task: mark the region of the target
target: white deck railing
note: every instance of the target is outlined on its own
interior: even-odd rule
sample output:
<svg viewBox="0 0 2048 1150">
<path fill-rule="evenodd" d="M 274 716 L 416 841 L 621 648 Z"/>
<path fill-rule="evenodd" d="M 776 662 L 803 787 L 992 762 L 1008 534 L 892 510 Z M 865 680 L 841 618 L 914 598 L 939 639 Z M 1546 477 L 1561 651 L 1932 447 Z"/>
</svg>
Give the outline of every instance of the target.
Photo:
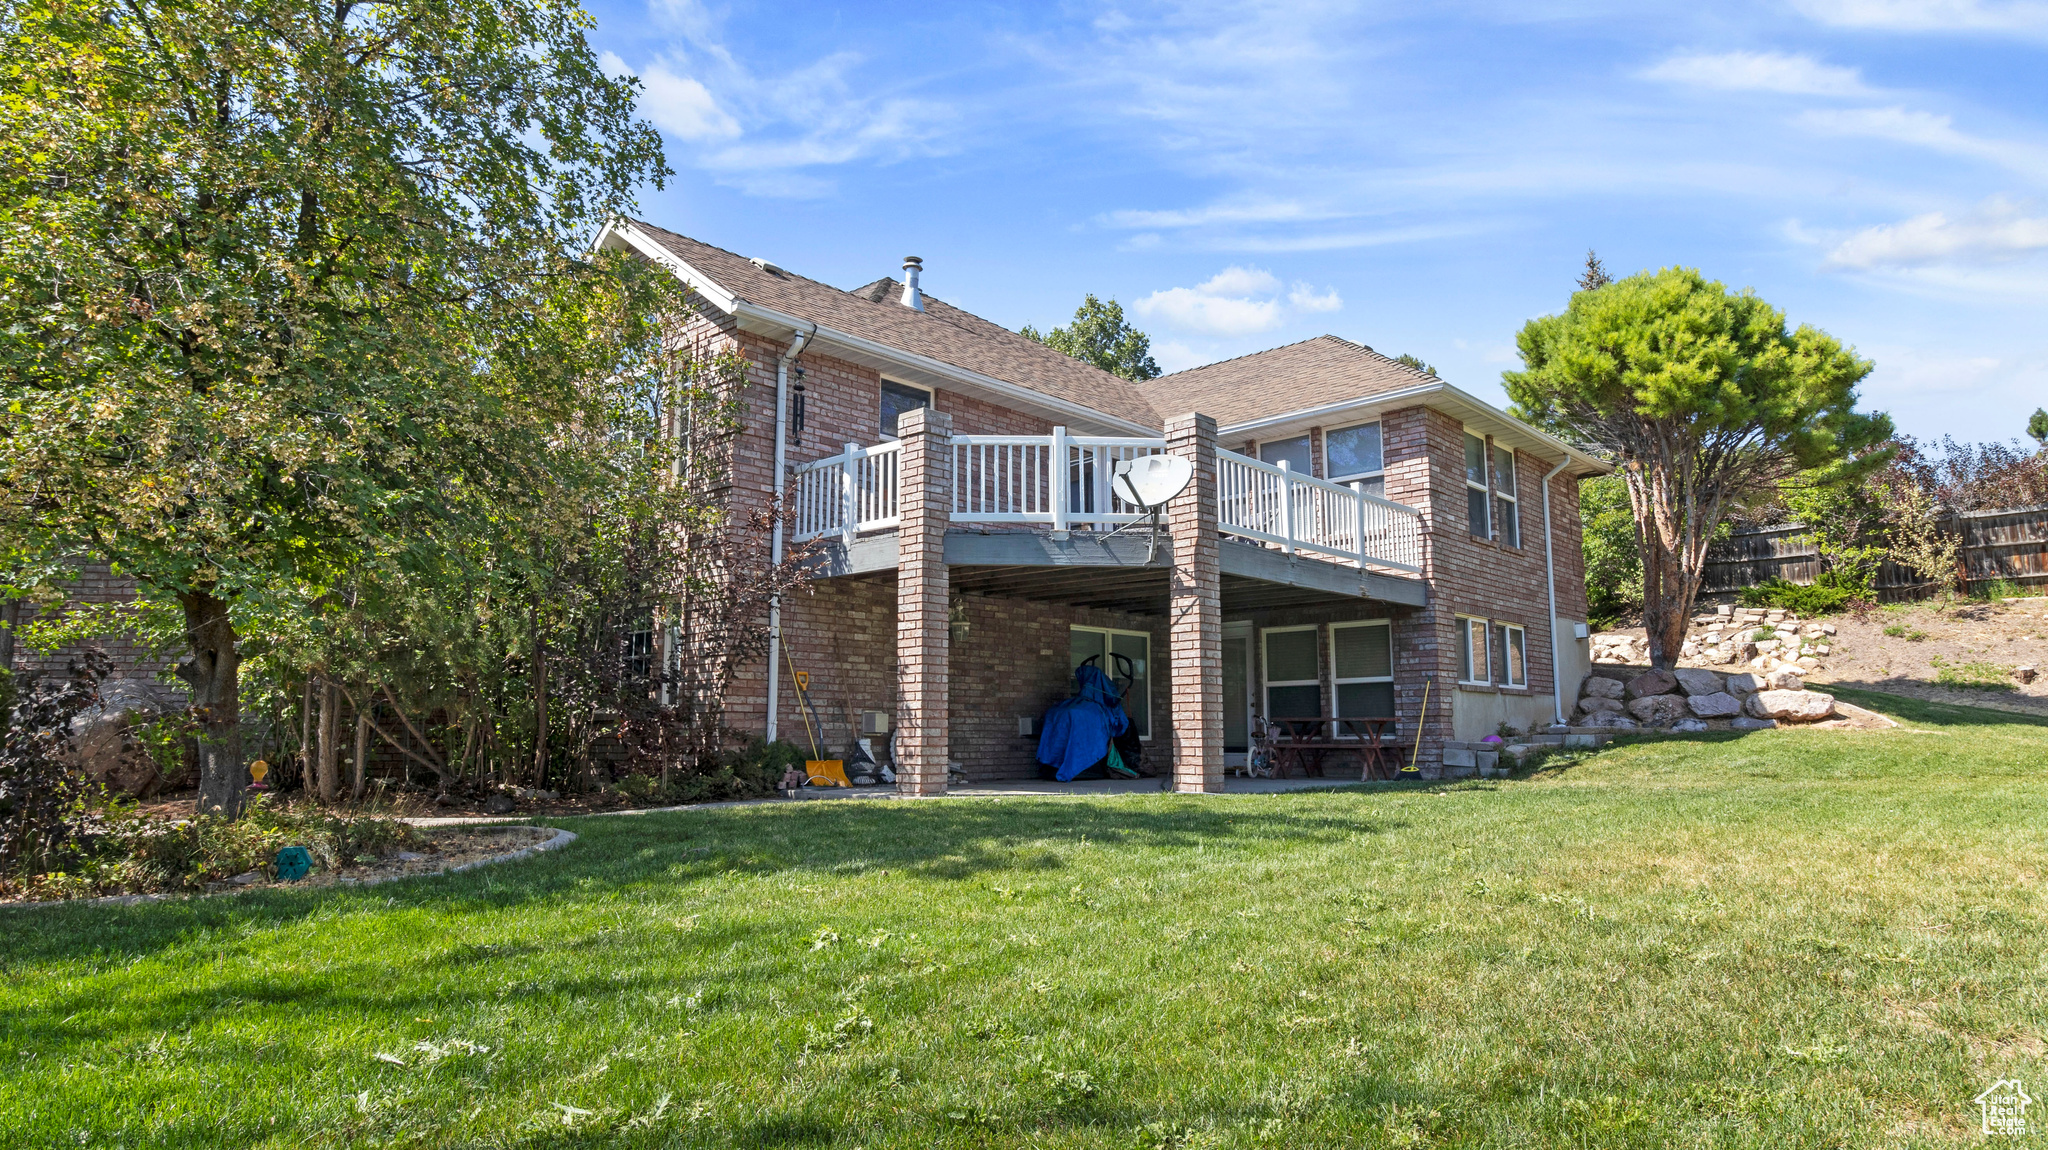
<svg viewBox="0 0 2048 1150">
<path fill-rule="evenodd" d="M 893 528 L 900 524 L 899 495 L 900 440 L 869 447 L 848 443 L 843 453 L 794 467 L 794 485 L 790 496 L 794 518 L 794 540 L 801 541 L 837 533 L 849 544 L 859 532 Z"/>
<path fill-rule="evenodd" d="M 1070 436 L 1058 426 L 1050 436 L 954 436 L 954 521 L 1050 524 L 1055 531 L 1064 531 L 1079 523 L 1111 525 L 1143 519 L 1143 510 L 1114 496 L 1110 485 L 1116 463 L 1165 452 L 1165 439 Z"/>
<path fill-rule="evenodd" d="M 1143 519 L 1143 510 L 1116 497 L 1109 486 L 1116 463 L 1166 451 L 1164 439 L 1071 436 L 1059 427 L 1050 436 L 954 436 L 952 520 L 965 522 L 1044 523 L 1061 532 L 1079 525 L 1114 525 Z M 1366 493 L 1360 483 L 1346 487 L 1228 451 L 1218 451 L 1220 529 L 1225 533 L 1355 564 L 1420 573 L 1420 514 L 1412 508 Z M 899 442 L 869 447 L 847 444 L 844 453 L 794 467 L 793 508 L 797 541 L 837 534 L 850 543 L 858 533 L 899 526 Z"/>
<path fill-rule="evenodd" d="M 1289 552 L 1306 551 L 1359 564 L 1419 573 L 1421 569 L 1420 514 L 1414 509 L 1364 492 L 1362 483 L 1348 487 L 1291 471 L 1285 462 L 1271 465 L 1234 452 L 1218 451 L 1219 521 L 1223 532 L 1278 546 Z"/>
</svg>

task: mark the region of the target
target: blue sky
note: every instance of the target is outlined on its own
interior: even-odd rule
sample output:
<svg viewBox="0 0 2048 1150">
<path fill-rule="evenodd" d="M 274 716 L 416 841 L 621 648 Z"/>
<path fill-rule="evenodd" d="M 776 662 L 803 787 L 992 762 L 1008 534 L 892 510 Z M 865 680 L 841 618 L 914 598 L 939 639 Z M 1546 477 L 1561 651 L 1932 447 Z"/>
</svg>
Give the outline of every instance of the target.
<svg viewBox="0 0 2048 1150">
<path fill-rule="evenodd" d="M 643 195 L 642 214 L 661 225 L 847 288 L 896 272 L 903 254 L 924 256 L 926 290 L 1010 327 L 1063 323 L 1087 291 L 1122 300 L 1170 371 L 1330 332 L 1394 353 L 1419 354 L 1450 381 L 1498 402 L 1520 323 L 1563 306 L 1589 246 L 1618 274 L 1677 264 L 1744 288 L 1845 340 L 1877 362 L 1863 399 L 1920 438 L 2013 439 L 2048 388 L 2048 0 L 1786 0 L 1780 3 L 1270 3 L 719 5 L 689 0 L 599 0 L 593 40 L 611 67 L 643 77 L 642 112 L 664 131 L 676 179 Z"/>
</svg>

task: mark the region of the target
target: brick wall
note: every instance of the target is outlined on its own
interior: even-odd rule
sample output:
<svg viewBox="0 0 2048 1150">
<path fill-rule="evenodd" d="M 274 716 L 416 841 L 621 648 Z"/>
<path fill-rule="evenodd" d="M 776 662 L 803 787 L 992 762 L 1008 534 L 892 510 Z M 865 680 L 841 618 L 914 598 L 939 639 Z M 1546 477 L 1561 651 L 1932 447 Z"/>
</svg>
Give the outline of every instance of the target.
<svg viewBox="0 0 2048 1150">
<path fill-rule="evenodd" d="M 124 633 L 94 641 L 112 660 L 111 678 L 158 679 L 161 672 L 185 653 L 181 650 L 162 651 L 151 648 L 138 636 Z M 130 602 L 136 595 L 136 581 L 113 573 L 107 562 L 80 563 L 80 578 L 63 588 L 70 604 L 92 605 Z M 14 667 L 24 675 L 65 675 L 70 664 L 83 653 L 83 647 L 68 647 L 44 655 L 17 644 Z M 24 627 L 36 618 L 36 611 L 25 606 L 20 621 Z"/>
</svg>

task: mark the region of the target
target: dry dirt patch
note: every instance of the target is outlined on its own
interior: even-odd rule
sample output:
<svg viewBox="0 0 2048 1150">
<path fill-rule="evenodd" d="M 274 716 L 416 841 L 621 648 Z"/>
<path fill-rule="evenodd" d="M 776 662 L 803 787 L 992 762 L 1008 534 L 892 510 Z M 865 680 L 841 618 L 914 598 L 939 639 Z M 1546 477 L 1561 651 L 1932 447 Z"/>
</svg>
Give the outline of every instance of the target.
<svg viewBox="0 0 2048 1150">
<path fill-rule="evenodd" d="M 1807 676 L 1809 683 L 1861 687 L 1929 701 L 2048 715 L 2048 596 L 2011 602 L 1971 603 L 1947 610 L 1921 605 L 1830 618 L 1839 631 L 1825 664 Z M 1987 662 L 2009 673 L 2015 667 L 2030 665 L 2040 669 L 2031 683 L 2022 684 L 2008 677 L 2009 689 L 1960 688 L 1937 683 L 1940 667 Z"/>
</svg>

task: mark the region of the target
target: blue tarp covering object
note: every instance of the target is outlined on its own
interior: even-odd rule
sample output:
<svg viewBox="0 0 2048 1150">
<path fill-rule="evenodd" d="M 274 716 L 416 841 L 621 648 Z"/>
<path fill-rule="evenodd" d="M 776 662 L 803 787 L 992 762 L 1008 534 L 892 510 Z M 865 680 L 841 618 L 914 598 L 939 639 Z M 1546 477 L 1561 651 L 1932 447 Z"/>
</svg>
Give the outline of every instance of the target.
<svg viewBox="0 0 2048 1150">
<path fill-rule="evenodd" d="M 1044 716 L 1038 754 L 1040 763 L 1057 766 L 1056 779 L 1067 782 L 1106 757 L 1112 739 L 1126 730 L 1130 720 L 1121 705 L 1121 694 L 1102 668 L 1087 663 L 1074 672 L 1080 693 L 1051 707 Z"/>
</svg>

